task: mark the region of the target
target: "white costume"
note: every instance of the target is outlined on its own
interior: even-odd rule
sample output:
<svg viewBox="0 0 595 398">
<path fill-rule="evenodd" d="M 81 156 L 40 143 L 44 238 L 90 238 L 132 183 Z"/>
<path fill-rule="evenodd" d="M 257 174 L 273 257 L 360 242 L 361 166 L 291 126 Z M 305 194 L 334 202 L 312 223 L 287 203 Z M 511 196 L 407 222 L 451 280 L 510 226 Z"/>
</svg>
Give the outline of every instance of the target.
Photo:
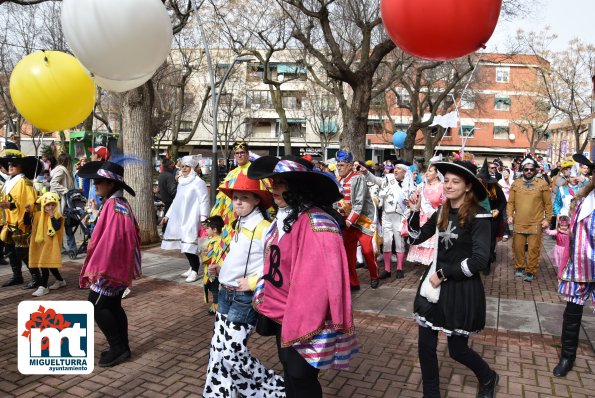
<svg viewBox="0 0 595 398">
<path fill-rule="evenodd" d="M 210 210 L 210 205 L 206 183 L 193 172 L 197 162 L 192 156 L 185 156 L 182 160 L 183 164 L 191 166 L 192 170 L 187 177 L 180 176 L 176 195 L 166 215 L 168 219 L 167 226 L 162 243 L 161 248 L 167 250 L 173 250 L 178 249 L 185 253 L 198 254 L 199 248 L 197 243 L 198 235 L 201 226 L 201 222 L 209 216 Z"/>
</svg>

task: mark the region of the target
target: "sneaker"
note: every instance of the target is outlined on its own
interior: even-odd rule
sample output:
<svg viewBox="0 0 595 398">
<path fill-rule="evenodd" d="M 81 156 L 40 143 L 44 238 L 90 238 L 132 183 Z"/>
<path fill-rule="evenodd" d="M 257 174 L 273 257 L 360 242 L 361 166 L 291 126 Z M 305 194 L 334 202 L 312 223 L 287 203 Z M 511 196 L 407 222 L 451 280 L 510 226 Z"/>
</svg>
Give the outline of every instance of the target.
<svg viewBox="0 0 595 398">
<path fill-rule="evenodd" d="M 32 295 L 38 297 L 46 295 L 50 293 L 50 289 L 46 287 L 40 286 L 38 288 Z"/>
<path fill-rule="evenodd" d="M 525 273 L 523 268 L 518 268 L 520 269 L 515 269 L 515 277 L 522 277 L 526 274 Z"/>
<path fill-rule="evenodd" d="M 382 270 L 378 277 L 378 279 L 386 279 L 391 277 L 391 273 L 390 271 Z"/>
<path fill-rule="evenodd" d="M 66 285 L 65 279 L 61 281 L 57 280 L 48 288 L 51 290 L 56 290 L 62 287 L 65 287 Z"/>
<path fill-rule="evenodd" d="M 182 277 L 188 277 L 192 271 L 192 268 L 189 268 L 187 271 L 181 274 Z"/>
<path fill-rule="evenodd" d="M 531 273 L 526 273 L 523 279 L 526 282 L 532 282 L 534 278 L 534 275 Z"/>
<path fill-rule="evenodd" d="M 375 280 L 371 280 L 371 288 L 374 289 L 378 288 L 379 284 L 379 279 L 373 279 Z"/>
<path fill-rule="evenodd" d="M 507 242 L 509 240 L 509 236 L 507 235 L 503 235 L 502 240 L 503 242 Z"/>
<path fill-rule="evenodd" d="M 366 264 L 361 262 L 357 262 L 356 265 L 356 269 L 360 269 L 367 268 Z"/>
<path fill-rule="evenodd" d="M 404 278 L 404 274 L 402 270 L 396 270 L 395 274 L 395 278 L 398 279 L 402 279 Z"/>
<path fill-rule="evenodd" d="M 185 281 L 189 283 L 197 281 L 199 279 L 198 277 L 198 273 L 192 270 L 188 276 Z"/>
<path fill-rule="evenodd" d="M 491 398 L 495 397 L 495 391 L 499 381 L 499 375 L 494 371 L 492 371 L 493 374 L 490 379 L 486 384 L 479 384 L 479 390 L 478 388 L 477 398 Z"/>
</svg>

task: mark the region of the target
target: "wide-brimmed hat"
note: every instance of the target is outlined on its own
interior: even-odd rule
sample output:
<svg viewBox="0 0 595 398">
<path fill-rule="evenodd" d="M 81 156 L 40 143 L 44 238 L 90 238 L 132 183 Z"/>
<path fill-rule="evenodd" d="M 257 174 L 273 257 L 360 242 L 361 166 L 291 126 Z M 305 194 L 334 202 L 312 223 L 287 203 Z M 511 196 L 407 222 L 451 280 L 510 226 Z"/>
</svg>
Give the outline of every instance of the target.
<svg viewBox="0 0 595 398">
<path fill-rule="evenodd" d="M 33 179 L 37 174 L 41 173 L 43 169 L 43 165 L 39 162 L 37 158 L 33 156 L 25 156 L 21 151 L 13 149 L 4 149 L 0 154 L 0 164 L 8 171 L 8 163 L 16 164 L 20 166 L 23 174 L 29 179 Z"/>
<path fill-rule="evenodd" d="M 223 184 L 217 189 L 232 199 L 233 191 L 240 191 L 251 192 L 258 196 L 260 199 L 259 207 L 264 210 L 268 209 L 272 205 L 273 201 L 272 195 L 269 191 L 261 189 L 260 181 L 248 178 L 243 172 L 240 172 L 235 180 L 230 180 L 223 183 Z"/>
<path fill-rule="evenodd" d="M 595 169 L 595 163 L 594 163 L 587 158 L 582 154 L 576 154 L 572 155 L 573 160 L 578 163 L 582 165 L 585 165 L 589 167 L 591 174 Z"/>
<path fill-rule="evenodd" d="M 77 175 L 82 178 L 112 180 L 116 182 L 131 195 L 135 197 L 135 191 L 123 181 L 124 168 L 119 164 L 108 161 L 91 161 L 80 167 Z"/>
<path fill-rule="evenodd" d="M 487 196 L 487 192 L 481 181 L 476 177 L 477 171 L 477 167 L 469 161 L 456 161 L 452 162 L 438 162 L 434 163 L 440 173 L 444 175 L 448 172 L 455 174 L 464 178 L 467 182 L 471 184 L 476 197 L 480 201 L 484 200 Z"/>
<path fill-rule="evenodd" d="M 335 181 L 325 174 L 314 169 L 313 164 L 304 159 L 291 155 L 287 155 L 280 159 L 274 156 L 265 156 L 258 159 L 253 162 L 248 169 L 248 178 L 257 179 L 269 178 L 277 175 L 282 176 L 294 187 L 299 187 L 299 191 L 312 193 L 318 200 L 321 204 L 331 204 L 343 198 Z"/>
</svg>

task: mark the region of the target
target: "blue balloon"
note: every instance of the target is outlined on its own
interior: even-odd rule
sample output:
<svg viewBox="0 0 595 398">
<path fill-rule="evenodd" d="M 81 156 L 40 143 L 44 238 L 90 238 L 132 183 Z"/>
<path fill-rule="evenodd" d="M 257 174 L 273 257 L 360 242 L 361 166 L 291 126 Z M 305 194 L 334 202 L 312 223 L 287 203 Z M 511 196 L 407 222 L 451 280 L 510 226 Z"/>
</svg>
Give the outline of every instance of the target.
<svg viewBox="0 0 595 398">
<path fill-rule="evenodd" d="M 398 149 L 402 149 L 404 145 L 405 141 L 407 137 L 407 132 L 405 131 L 399 130 L 401 131 L 397 131 L 393 134 L 392 141 L 393 145 Z"/>
</svg>

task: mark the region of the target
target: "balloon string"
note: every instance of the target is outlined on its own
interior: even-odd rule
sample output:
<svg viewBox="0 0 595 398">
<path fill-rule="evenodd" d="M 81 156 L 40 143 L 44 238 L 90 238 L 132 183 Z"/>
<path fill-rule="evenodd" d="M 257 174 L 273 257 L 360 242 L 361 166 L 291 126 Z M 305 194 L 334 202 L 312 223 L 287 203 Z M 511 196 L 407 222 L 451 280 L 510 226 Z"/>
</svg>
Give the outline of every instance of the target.
<svg viewBox="0 0 595 398">
<path fill-rule="evenodd" d="M 464 154 L 464 149 L 466 142 L 467 137 L 463 137 L 461 134 L 462 132 L 462 127 L 460 119 L 459 107 L 461 102 L 465 95 L 468 90 L 471 81 L 480 61 L 481 61 L 481 56 L 479 56 L 469 77 L 464 87 L 460 97 L 459 101 L 455 100 L 453 95 L 455 109 L 459 126 L 459 133 L 461 136 L 462 143 L 461 149 Z M 439 149 L 445 136 L 444 133 L 439 142 L 435 148 L 433 156 L 436 156 Z"/>
</svg>

